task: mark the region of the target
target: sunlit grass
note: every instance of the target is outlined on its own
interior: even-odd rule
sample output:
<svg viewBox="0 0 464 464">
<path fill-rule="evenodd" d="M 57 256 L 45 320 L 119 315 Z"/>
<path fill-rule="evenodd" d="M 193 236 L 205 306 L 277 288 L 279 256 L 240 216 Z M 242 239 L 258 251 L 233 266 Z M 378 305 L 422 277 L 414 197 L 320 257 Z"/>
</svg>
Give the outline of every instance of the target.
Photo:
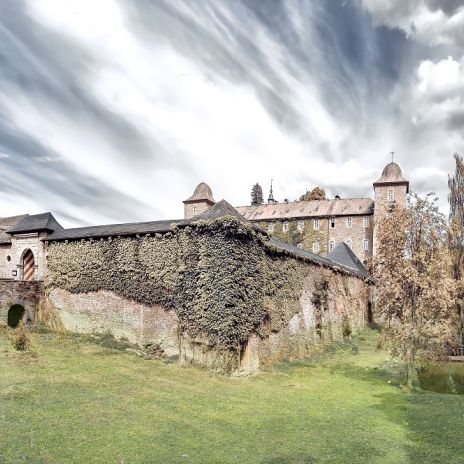
<svg viewBox="0 0 464 464">
<path fill-rule="evenodd" d="M 356 341 L 359 351 L 347 345 L 302 362 L 282 363 L 256 377 L 233 379 L 216 376 L 207 371 L 142 359 L 130 354 L 71 338 L 45 333 L 31 335 L 34 353 L 18 353 L 11 346 L 6 333 L 0 334 L 0 463 L 290 463 L 462 463 L 464 454 L 464 396 L 403 392 L 398 370 L 386 362 L 386 354 L 375 350 L 376 334 L 372 331 Z"/>
</svg>

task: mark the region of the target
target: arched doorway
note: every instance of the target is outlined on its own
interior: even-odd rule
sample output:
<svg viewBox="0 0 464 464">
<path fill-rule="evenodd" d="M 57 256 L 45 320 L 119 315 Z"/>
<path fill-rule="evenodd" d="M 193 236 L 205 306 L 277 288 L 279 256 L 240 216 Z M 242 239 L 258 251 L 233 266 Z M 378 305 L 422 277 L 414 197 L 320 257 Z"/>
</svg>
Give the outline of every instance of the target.
<svg viewBox="0 0 464 464">
<path fill-rule="evenodd" d="M 12 306 L 11 306 L 8 312 L 7 319 L 7 323 L 9 327 L 16 328 L 19 324 L 23 317 L 25 312 L 25 308 L 22 305 L 16 304 Z"/>
<path fill-rule="evenodd" d="M 35 266 L 35 261 L 33 253 L 30 249 L 28 249 L 24 251 L 22 258 L 23 280 L 25 280 L 29 281 L 34 280 Z"/>
</svg>

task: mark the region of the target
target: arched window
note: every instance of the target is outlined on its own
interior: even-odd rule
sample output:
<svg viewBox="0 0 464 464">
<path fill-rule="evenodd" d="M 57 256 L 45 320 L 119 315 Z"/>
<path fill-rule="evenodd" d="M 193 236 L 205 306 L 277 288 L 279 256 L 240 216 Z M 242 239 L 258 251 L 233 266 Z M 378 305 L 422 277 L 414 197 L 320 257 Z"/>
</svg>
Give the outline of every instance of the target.
<svg viewBox="0 0 464 464">
<path fill-rule="evenodd" d="M 34 280 L 35 266 L 35 261 L 33 253 L 30 249 L 26 249 L 28 250 L 25 250 L 22 257 L 22 261 L 21 263 L 23 271 L 23 280 L 25 280 L 29 281 Z"/>
</svg>

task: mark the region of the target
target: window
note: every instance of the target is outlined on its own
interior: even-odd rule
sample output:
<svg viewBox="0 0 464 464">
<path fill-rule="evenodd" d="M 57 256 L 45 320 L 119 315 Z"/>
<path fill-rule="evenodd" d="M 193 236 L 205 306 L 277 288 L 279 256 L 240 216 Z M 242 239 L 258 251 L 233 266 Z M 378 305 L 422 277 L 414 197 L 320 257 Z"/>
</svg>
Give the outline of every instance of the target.
<svg viewBox="0 0 464 464">
<path fill-rule="evenodd" d="M 368 228 L 369 226 L 369 217 L 364 217 L 363 220 L 363 226 L 364 228 Z"/>
<path fill-rule="evenodd" d="M 283 225 L 282 228 L 283 232 L 288 232 L 289 228 L 289 224 L 286 220 L 284 223 L 283 221 Z"/>
<path fill-rule="evenodd" d="M 197 206 L 195 205 L 193 205 L 192 214 L 195 215 L 197 214 Z"/>
<path fill-rule="evenodd" d="M 313 241 L 312 248 L 313 253 L 319 253 L 320 249 L 320 245 L 318 241 L 314 242 Z"/>
<path fill-rule="evenodd" d="M 352 218 L 350 217 L 349 216 L 346 220 L 346 226 L 347 228 L 351 228 L 352 226 Z"/>
<path fill-rule="evenodd" d="M 389 202 L 392 202 L 394 199 L 394 191 L 393 189 L 389 189 L 388 191 L 387 198 Z"/>
<path fill-rule="evenodd" d="M 273 233 L 274 231 L 274 223 L 270 222 L 272 223 L 268 223 L 268 233 Z"/>
<path fill-rule="evenodd" d="M 334 240 L 330 240 L 329 243 L 329 253 L 331 250 L 332 252 L 335 247 L 335 242 Z"/>
<path fill-rule="evenodd" d="M 331 218 L 330 223 L 330 227 L 333 229 L 335 229 L 336 225 L 336 222 L 335 218 Z"/>
<path fill-rule="evenodd" d="M 351 239 L 349 239 L 345 241 L 346 245 L 350 248 L 352 248 L 352 246 L 353 244 Z"/>
<path fill-rule="evenodd" d="M 320 220 L 318 219 L 314 219 L 313 222 L 313 228 L 314 230 L 318 230 L 320 227 Z"/>
<path fill-rule="evenodd" d="M 304 224 L 305 224 L 303 220 L 302 220 L 298 221 L 298 223 L 297 228 L 299 232 L 302 232 L 304 229 Z"/>
<path fill-rule="evenodd" d="M 363 242 L 363 249 L 364 251 L 368 251 L 369 249 L 369 241 L 368 239 L 364 239 Z"/>
</svg>

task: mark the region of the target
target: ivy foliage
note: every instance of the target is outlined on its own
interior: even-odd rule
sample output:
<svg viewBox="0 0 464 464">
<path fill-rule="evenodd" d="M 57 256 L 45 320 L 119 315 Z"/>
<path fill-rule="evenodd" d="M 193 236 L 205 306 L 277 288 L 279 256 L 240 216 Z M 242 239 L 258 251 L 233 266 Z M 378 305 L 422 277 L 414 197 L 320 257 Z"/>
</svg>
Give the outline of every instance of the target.
<svg viewBox="0 0 464 464">
<path fill-rule="evenodd" d="M 47 289 L 61 288 L 73 293 L 83 293 L 107 290 L 126 298 L 148 305 L 159 304 L 178 313 L 180 332 L 188 336 L 195 342 L 222 349 L 238 352 L 253 331 L 263 336 L 279 331 L 301 308 L 300 303 L 305 277 L 319 268 L 270 245 L 268 237 L 231 216 L 223 218 L 198 222 L 182 228 L 174 227 L 170 232 L 153 236 L 129 237 L 49 243 Z"/>
</svg>

